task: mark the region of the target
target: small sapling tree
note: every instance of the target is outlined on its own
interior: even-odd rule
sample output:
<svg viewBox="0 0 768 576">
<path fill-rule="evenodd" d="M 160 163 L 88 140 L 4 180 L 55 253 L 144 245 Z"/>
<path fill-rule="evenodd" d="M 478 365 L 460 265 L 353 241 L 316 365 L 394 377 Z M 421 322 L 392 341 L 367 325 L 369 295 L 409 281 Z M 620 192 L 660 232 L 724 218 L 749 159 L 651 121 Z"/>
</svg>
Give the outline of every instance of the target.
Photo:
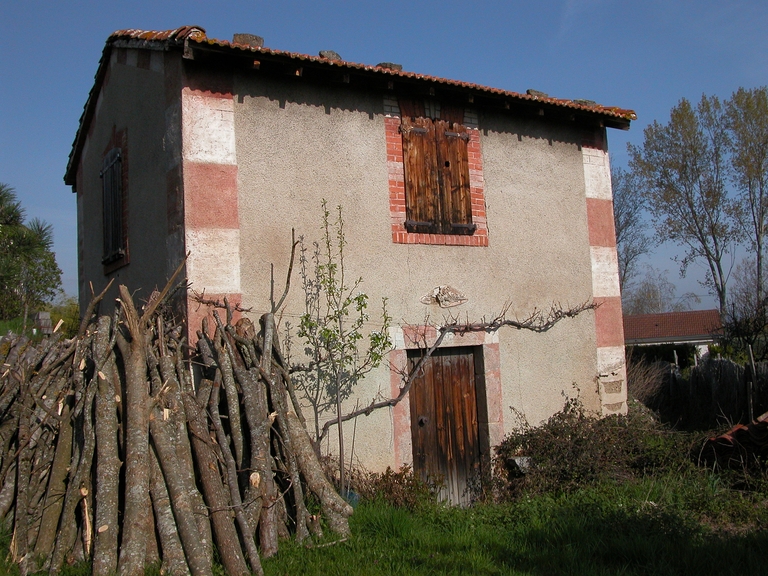
<svg viewBox="0 0 768 576">
<path fill-rule="evenodd" d="M 296 371 L 294 375 L 296 386 L 312 409 L 315 431 L 315 440 L 318 447 L 329 428 L 320 426 L 320 421 L 324 414 L 332 414 L 338 427 L 340 487 L 344 491 L 345 479 L 342 404 L 352 393 L 357 383 L 380 364 L 391 347 L 388 331 L 391 321 L 386 309 L 386 298 L 382 298 L 382 309 L 377 328 L 369 331 L 369 296 L 361 290 L 362 278 L 348 279 L 344 261 L 345 240 L 342 208 L 339 204 L 334 219 L 324 199 L 322 205 L 322 240 L 314 243 L 311 252 L 300 238 L 300 271 L 305 298 L 305 310 L 300 319 L 298 335 L 304 345 L 304 351 L 309 363 Z"/>
</svg>

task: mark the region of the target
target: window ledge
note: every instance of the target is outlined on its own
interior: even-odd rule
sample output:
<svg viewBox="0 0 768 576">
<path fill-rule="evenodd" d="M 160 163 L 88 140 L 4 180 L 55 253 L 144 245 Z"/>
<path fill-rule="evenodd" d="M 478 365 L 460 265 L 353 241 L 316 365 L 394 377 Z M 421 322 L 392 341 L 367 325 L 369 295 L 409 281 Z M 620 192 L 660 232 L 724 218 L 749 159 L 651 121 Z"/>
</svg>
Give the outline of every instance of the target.
<svg viewBox="0 0 768 576">
<path fill-rule="evenodd" d="M 103 264 L 103 271 L 104 275 L 108 275 L 128 265 L 130 262 L 127 255 L 126 255 L 108 264 Z"/>
<path fill-rule="evenodd" d="M 488 247 L 488 240 L 487 231 L 483 229 L 477 230 L 474 235 L 427 234 L 425 233 L 411 233 L 406 231 L 402 225 L 393 225 L 392 237 L 393 243 L 404 244 L 420 244 L 435 245 L 458 246 L 465 246 Z"/>
</svg>

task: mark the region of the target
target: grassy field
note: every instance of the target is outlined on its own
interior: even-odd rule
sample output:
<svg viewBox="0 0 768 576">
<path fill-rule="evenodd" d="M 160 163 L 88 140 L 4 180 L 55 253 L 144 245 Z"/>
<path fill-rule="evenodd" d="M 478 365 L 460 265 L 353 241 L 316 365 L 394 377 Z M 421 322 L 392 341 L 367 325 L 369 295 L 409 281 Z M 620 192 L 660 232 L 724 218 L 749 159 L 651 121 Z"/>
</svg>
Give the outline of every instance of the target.
<svg viewBox="0 0 768 576">
<path fill-rule="evenodd" d="M 699 465 L 695 458 L 706 434 L 678 433 L 661 425 L 644 408 L 635 404 L 627 417 L 594 420 L 575 402 L 540 427 L 523 426 L 500 446 L 496 484 L 491 501 L 467 509 L 451 508 L 428 501 L 422 488 L 417 499 L 408 498 L 404 485 L 413 491 L 413 478 L 403 475 L 377 476 L 363 488 L 366 496 L 351 519 L 352 537 L 347 541 L 320 547 L 283 546 L 278 556 L 264 562 L 266 575 L 334 574 L 411 575 L 440 574 L 581 575 L 718 575 L 759 573 L 768 557 L 768 485 L 764 468 L 755 461 L 749 469 L 713 471 Z M 505 474 L 504 457 L 522 453 L 531 455 L 531 469 L 525 474 Z"/>
<path fill-rule="evenodd" d="M 679 478 L 649 479 L 610 486 L 606 485 L 557 496 L 542 495 L 504 504 L 481 505 L 465 510 L 428 505 L 412 512 L 381 501 L 361 503 L 352 519 L 353 536 L 346 542 L 312 549 L 296 546 L 284 546 L 277 557 L 264 562 L 266 575 L 332 574 L 409 575 L 443 574 L 580 575 L 623 574 L 627 575 L 740 574 L 759 573 L 764 566 L 768 549 L 768 514 L 765 499 L 720 488 L 715 477 L 688 478 L 681 486 Z"/>
</svg>

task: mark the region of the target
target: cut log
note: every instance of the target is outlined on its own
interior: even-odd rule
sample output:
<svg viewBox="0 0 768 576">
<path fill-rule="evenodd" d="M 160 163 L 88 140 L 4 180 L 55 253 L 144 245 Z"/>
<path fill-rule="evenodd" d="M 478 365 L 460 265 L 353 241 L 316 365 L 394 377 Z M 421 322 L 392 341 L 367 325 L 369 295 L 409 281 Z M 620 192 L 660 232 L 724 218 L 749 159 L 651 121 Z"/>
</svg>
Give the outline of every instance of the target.
<svg viewBox="0 0 768 576">
<path fill-rule="evenodd" d="M 199 401 L 187 391 L 182 396 L 190 428 L 192 447 L 195 455 L 205 499 L 210 511 L 213 533 L 222 563 L 227 574 L 234 576 L 248 576 L 249 572 L 239 542 L 237 531 L 234 525 L 227 491 L 223 486 L 217 464 L 218 458 L 210 438 L 205 410 L 197 402 Z M 210 397 L 210 382 L 203 381 L 198 392 L 199 399 Z"/>
</svg>

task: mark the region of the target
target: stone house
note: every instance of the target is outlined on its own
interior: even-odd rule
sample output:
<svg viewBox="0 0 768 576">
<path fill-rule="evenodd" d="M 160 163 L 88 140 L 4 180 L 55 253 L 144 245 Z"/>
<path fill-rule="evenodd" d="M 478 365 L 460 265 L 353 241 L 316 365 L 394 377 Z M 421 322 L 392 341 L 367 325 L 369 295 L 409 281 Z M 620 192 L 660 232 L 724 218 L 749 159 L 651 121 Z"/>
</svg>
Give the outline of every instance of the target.
<svg viewBox="0 0 768 576">
<path fill-rule="evenodd" d="M 333 51 L 316 57 L 265 48 L 256 36 L 238 35 L 233 42 L 210 39 L 200 27 L 184 27 L 160 32 L 121 30 L 108 38 L 74 143 L 64 179 L 77 197 L 80 302 L 114 278 L 145 298 L 168 278 L 189 251 L 185 273 L 194 288 L 263 313 L 268 306 L 271 262 L 279 279 L 286 269 L 292 227 L 309 240 L 320 239 L 320 199 L 344 208 L 349 275 L 361 277 L 372 302 L 388 297 L 394 347 L 386 362 L 358 386 L 360 401 L 399 390 L 399 372 L 420 347 L 413 328 L 439 322 L 450 312 L 472 321 L 491 316 L 509 305 L 509 315 L 522 317 L 557 302 L 565 307 L 593 301 L 600 305 L 541 334 L 505 329 L 492 334 L 476 333 L 448 339 L 427 370 L 426 399 L 406 401 L 357 422 L 356 455 L 371 470 L 413 462 L 418 470 L 427 454 L 439 452 L 452 463 L 469 453 L 467 466 L 475 470 L 515 423 L 510 406 L 535 424 L 563 407 L 564 395 L 579 394 L 586 407 L 604 415 L 626 411 L 624 351 L 606 128 L 628 129 L 634 112 L 586 101 L 557 99 L 537 92 L 518 93 L 404 71 L 394 64 L 364 65 L 341 60 Z M 303 309 L 303 295 L 294 287 L 282 318 L 295 324 Z M 455 447 L 435 446 L 435 425 L 448 429 L 449 443 L 469 442 Z M 183 303 L 192 326 L 204 312 L 191 300 Z M 418 402 L 432 402 L 435 423 L 412 413 L 424 409 Z M 458 295 L 449 311 L 444 300 L 426 297 L 446 290 Z M 444 413 L 451 404 L 464 407 L 464 419 Z M 472 429 L 460 442 L 450 428 Z M 440 376 L 446 366 L 458 366 L 451 379 Z"/>
</svg>

